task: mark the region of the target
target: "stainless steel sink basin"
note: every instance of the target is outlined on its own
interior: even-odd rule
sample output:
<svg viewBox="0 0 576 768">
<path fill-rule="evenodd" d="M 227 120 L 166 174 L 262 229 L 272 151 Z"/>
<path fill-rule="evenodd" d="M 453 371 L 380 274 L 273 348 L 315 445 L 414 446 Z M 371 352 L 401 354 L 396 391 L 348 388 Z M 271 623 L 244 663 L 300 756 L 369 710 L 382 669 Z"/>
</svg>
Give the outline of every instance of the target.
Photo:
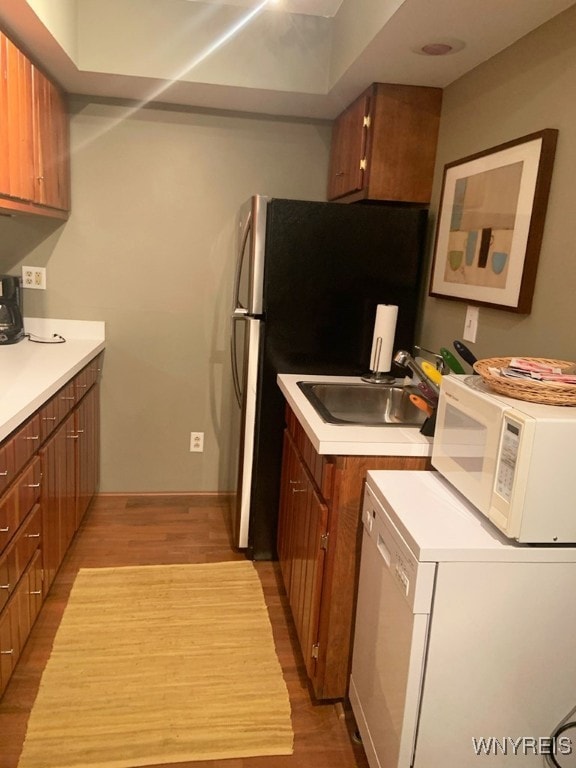
<svg viewBox="0 0 576 768">
<path fill-rule="evenodd" d="M 418 389 L 412 387 L 375 385 L 367 383 L 306 382 L 302 381 L 297 384 L 321 418 L 327 423 L 339 425 L 380 426 L 422 426 L 427 416 L 410 401 L 410 394 L 415 393 L 421 395 Z"/>
</svg>

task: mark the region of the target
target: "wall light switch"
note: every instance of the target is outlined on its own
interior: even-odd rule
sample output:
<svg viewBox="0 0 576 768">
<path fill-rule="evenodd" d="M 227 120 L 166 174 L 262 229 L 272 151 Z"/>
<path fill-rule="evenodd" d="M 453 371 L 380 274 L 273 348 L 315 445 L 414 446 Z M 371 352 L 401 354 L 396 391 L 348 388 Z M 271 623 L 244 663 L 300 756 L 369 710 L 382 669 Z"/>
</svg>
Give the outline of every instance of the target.
<svg viewBox="0 0 576 768">
<path fill-rule="evenodd" d="M 467 309 L 464 329 L 463 334 L 463 339 L 472 343 L 476 342 L 477 331 L 478 329 L 479 311 L 479 307 L 475 306 L 468 306 Z"/>
</svg>

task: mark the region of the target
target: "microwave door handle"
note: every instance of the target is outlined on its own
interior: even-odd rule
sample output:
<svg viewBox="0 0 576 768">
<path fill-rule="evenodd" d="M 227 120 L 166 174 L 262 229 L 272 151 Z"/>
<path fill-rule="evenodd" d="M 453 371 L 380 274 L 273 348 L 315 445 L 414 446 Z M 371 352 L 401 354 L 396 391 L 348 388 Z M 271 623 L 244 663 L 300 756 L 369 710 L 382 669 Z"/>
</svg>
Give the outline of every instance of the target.
<svg viewBox="0 0 576 768">
<path fill-rule="evenodd" d="M 252 211 L 250 210 L 247 215 L 244 228 L 241 235 L 238 257 L 236 267 L 236 271 L 234 283 L 234 309 L 242 309 L 239 298 L 240 283 L 244 261 L 247 256 L 246 251 L 246 247 L 252 226 Z"/>
</svg>

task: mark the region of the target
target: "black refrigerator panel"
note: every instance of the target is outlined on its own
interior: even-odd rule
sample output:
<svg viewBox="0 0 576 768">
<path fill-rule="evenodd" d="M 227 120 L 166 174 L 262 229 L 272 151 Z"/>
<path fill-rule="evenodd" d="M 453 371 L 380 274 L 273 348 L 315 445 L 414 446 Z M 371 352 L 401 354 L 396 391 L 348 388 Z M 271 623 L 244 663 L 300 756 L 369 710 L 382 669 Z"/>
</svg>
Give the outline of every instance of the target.
<svg viewBox="0 0 576 768">
<path fill-rule="evenodd" d="M 259 359 L 248 556 L 257 560 L 275 558 L 277 521 L 279 501 L 285 402 L 276 381 L 278 372 L 359 375 L 368 371 L 377 304 L 393 304 L 399 307 L 394 349 L 413 347 L 427 217 L 426 209 L 391 206 L 362 206 L 272 199 L 268 204 L 263 296 L 263 318 Z"/>
<path fill-rule="evenodd" d="M 265 353 L 278 371 L 345 374 L 362 374 L 368 369 L 377 304 L 393 304 L 399 306 L 394 348 L 410 348 L 414 340 L 422 251 L 428 213 L 423 209 L 274 200 L 268 203 L 263 296 L 263 311 L 266 324 Z"/>
</svg>

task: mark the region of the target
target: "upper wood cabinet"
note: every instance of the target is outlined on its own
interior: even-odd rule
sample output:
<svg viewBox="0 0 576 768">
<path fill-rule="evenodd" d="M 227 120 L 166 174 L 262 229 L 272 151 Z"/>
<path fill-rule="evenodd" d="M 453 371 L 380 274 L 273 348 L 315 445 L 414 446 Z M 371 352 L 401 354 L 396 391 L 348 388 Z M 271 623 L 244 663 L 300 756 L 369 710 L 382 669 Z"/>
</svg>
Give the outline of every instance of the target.
<svg viewBox="0 0 576 768">
<path fill-rule="evenodd" d="M 395 201 L 426 204 L 430 202 L 442 99 L 442 89 L 436 88 L 387 84 L 373 84 L 336 119 L 333 127 L 327 199 L 348 202 L 363 200 Z"/>
<path fill-rule="evenodd" d="M 34 193 L 34 171 L 32 97 L 32 65 L 20 50 L 4 35 L 0 31 L 0 51 L 1 71 L 0 94 L 0 194 L 21 200 L 32 200 Z"/>
<path fill-rule="evenodd" d="M 63 219 L 67 218 L 70 206 L 69 161 L 69 121 L 64 94 L 50 79 L 46 77 L 8 37 L 0 31 L 0 210 L 7 212 L 33 213 Z"/>
<path fill-rule="evenodd" d="M 34 143 L 35 155 L 34 159 L 35 177 L 35 186 L 34 199 L 40 204 L 68 212 L 70 205 L 69 162 L 69 132 L 67 108 L 64 94 L 39 70 L 33 66 L 32 71 L 34 114 L 33 113 L 35 139 Z"/>
</svg>

